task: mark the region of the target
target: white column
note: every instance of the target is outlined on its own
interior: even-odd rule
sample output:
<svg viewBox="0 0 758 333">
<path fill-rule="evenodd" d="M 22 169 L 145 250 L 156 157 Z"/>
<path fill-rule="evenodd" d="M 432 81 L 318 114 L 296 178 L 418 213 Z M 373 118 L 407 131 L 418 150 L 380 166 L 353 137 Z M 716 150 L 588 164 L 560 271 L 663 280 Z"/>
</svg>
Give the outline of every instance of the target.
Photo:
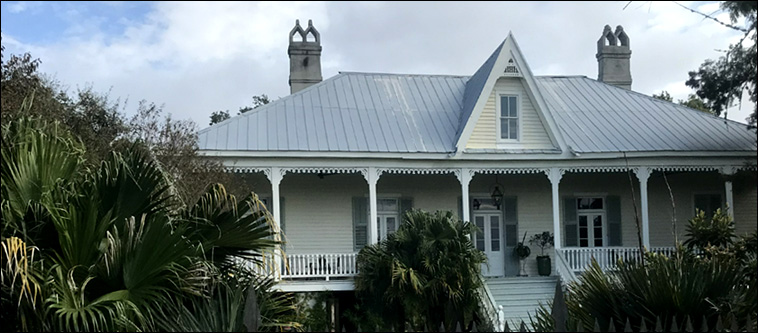
<svg viewBox="0 0 758 333">
<path fill-rule="evenodd" d="M 647 167 L 641 167 L 637 169 L 636 168 L 635 173 L 639 181 L 640 185 L 641 213 L 641 226 L 642 238 L 643 244 L 645 248 L 650 249 L 650 234 L 649 221 L 648 198 L 648 180 L 651 173 L 651 169 Z"/>
<path fill-rule="evenodd" d="M 273 215 L 275 230 L 281 232 L 280 225 L 281 212 L 280 203 L 280 196 L 279 187 L 285 171 L 277 167 L 271 167 L 269 178 L 272 186 L 272 191 Z M 282 261 L 281 250 L 281 246 L 277 245 L 275 250 L 274 259 L 274 265 L 275 279 L 278 280 L 281 278 L 281 265 Z M 280 234 L 278 239 L 281 240 Z"/>
<path fill-rule="evenodd" d="M 369 209 L 370 213 L 368 227 L 369 244 L 374 244 L 378 243 L 379 237 L 377 231 L 378 225 L 377 204 L 377 200 L 376 185 L 380 176 L 377 169 L 373 167 L 369 167 L 366 177 L 369 187 Z"/>
<path fill-rule="evenodd" d="M 459 171 L 458 179 L 461 185 L 462 201 L 462 216 L 460 217 L 463 222 L 470 222 L 469 188 L 469 184 L 473 176 L 471 170 L 464 168 Z"/>
<path fill-rule="evenodd" d="M 564 172 L 564 171 L 557 168 L 552 168 L 545 171 L 551 183 L 552 189 L 553 222 L 554 232 L 554 245 L 555 249 L 562 249 L 561 241 L 562 242 L 560 215 L 559 185 Z"/>
<path fill-rule="evenodd" d="M 729 177 L 733 175 L 736 171 L 734 167 L 723 167 L 721 173 L 727 177 L 725 181 L 725 193 L 727 208 L 727 213 L 730 218 L 734 219 L 734 208 L 733 187 L 733 183 Z"/>
</svg>

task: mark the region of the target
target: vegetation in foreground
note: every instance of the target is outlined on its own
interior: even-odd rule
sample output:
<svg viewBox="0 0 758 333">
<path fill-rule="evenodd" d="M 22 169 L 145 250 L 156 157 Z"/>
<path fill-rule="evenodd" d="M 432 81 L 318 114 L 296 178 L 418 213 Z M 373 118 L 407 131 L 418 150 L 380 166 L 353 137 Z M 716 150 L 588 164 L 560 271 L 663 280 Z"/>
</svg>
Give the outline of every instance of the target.
<svg viewBox="0 0 758 333">
<path fill-rule="evenodd" d="M 658 319 L 665 331 L 675 323 L 680 328 L 688 319 L 696 330 L 705 326 L 713 328 L 719 320 L 737 320 L 737 327 L 746 327 L 746 320 L 752 320 L 752 327 L 758 327 L 755 322 L 758 310 L 757 261 L 758 239 L 756 232 L 735 238 L 734 223 L 728 215 L 719 210 L 710 219 L 701 211 L 687 224 L 687 241 L 678 245 L 676 253 L 670 257 L 649 252 L 645 254 L 645 261 L 618 262 L 615 269 L 603 271 L 595 261 L 579 278 L 579 282 L 568 285 L 565 297 L 569 320 L 567 327 L 576 327 L 579 323 L 588 330 L 595 326 L 595 320 L 601 328 L 608 328 L 612 319 L 617 331 L 623 331 L 626 320 L 630 322 L 633 330 L 638 331 L 644 321 L 648 330 L 655 327 Z M 540 307 L 532 323 L 535 331 L 552 332 L 554 328 L 550 307 Z"/>
<path fill-rule="evenodd" d="M 209 187 L 194 205 L 184 205 L 168 177 L 146 147 L 137 143 L 110 154 L 98 165 L 87 164 L 85 146 L 58 124 L 25 118 L 21 118 L 2 127 L 2 276 L 0 287 L 2 302 L 1 317 L 4 329 L 20 331 L 199 331 L 240 331 L 246 320 L 257 321 L 260 330 L 276 331 L 286 327 L 298 328 L 298 324 L 290 321 L 294 312 L 290 295 L 270 292 L 271 278 L 255 274 L 278 243 L 277 230 L 273 230 L 270 215 L 254 193 L 239 201 L 219 184 Z M 256 295 L 260 318 L 244 318 L 245 301 L 250 293 Z"/>
<path fill-rule="evenodd" d="M 408 327 L 422 332 L 425 328 L 439 328 L 443 322 L 448 331 L 452 331 L 458 322 L 469 328 L 475 321 L 480 329 L 484 324 L 479 314 L 479 289 L 482 285 L 480 266 L 486 259 L 483 253 L 475 248 L 469 236 L 476 228 L 469 222 L 462 222 L 449 211 L 431 213 L 418 210 L 411 210 L 405 214 L 404 219 L 398 230 L 379 243 L 364 247 L 358 255 L 358 275 L 355 282 L 358 304 L 352 313 L 352 321 L 359 324 L 361 330 L 371 329 L 403 331 Z"/>
</svg>

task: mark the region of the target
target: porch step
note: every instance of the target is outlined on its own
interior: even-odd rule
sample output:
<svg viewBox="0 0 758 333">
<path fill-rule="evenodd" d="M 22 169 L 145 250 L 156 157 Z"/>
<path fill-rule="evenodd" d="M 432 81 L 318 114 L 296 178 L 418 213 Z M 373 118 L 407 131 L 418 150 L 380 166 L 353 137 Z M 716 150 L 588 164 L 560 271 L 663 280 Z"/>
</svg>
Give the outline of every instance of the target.
<svg viewBox="0 0 758 333">
<path fill-rule="evenodd" d="M 529 316 L 534 317 L 540 303 L 547 305 L 547 303 L 553 299 L 558 278 L 553 276 L 547 277 L 518 277 L 496 278 L 488 278 L 486 281 L 491 294 L 495 301 L 495 307 L 502 305 L 509 327 L 519 327 L 513 325 L 519 325 L 522 320 L 528 325 L 530 324 Z"/>
</svg>

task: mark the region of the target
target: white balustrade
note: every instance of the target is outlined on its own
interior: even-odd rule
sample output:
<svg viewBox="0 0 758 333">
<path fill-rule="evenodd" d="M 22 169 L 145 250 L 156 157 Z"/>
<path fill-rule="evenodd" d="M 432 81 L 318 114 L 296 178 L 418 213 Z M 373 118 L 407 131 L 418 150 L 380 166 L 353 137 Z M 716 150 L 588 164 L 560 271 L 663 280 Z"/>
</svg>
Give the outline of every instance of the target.
<svg viewBox="0 0 758 333">
<path fill-rule="evenodd" d="M 323 278 L 327 280 L 336 277 L 351 277 L 357 275 L 357 268 L 356 261 L 357 253 L 339 253 L 337 254 L 292 254 L 288 255 L 286 260 L 287 266 L 282 273 L 282 278 L 288 279 L 299 278 Z"/>
<path fill-rule="evenodd" d="M 593 258 L 597 261 L 598 265 L 604 270 L 615 265 L 619 258 L 625 262 L 636 260 L 640 260 L 640 249 L 637 247 L 600 247 L 596 248 L 563 248 L 557 251 L 558 254 L 562 255 L 565 262 L 569 269 L 575 272 L 584 271 Z M 650 252 L 663 254 L 670 257 L 675 251 L 675 247 L 652 247 Z"/>
</svg>

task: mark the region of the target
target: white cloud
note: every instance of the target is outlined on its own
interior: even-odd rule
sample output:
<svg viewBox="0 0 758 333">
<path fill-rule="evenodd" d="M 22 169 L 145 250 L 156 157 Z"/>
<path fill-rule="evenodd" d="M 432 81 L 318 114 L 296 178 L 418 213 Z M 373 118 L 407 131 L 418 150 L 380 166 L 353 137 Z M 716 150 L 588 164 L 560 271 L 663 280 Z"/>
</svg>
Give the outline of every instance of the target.
<svg viewBox="0 0 758 333">
<path fill-rule="evenodd" d="M 37 8 L 41 5 L 41 1 L 17 1 L 15 2 L 10 4 L 8 8 L 9 11 L 14 14 L 21 13 L 28 10 Z"/>
<path fill-rule="evenodd" d="M 123 17 L 116 22 L 127 26 L 119 35 L 110 35 L 100 28 L 105 24 L 97 18 L 80 18 L 72 25 L 63 39 L 51 44 L 30 44 L 2 35 L 9 52 L 29 51 L 43 60 L 42 70 L 75 87 L 91 82 L 99 91 L 113 88 L 112 95 L 131 99 L 129 110 L 133 110 L 139 98 L 162 104 L 177 117 L 190 117 L 204 127 L 212 111 L 250 105 L 252 95 L 265 93 L 274 98 L 288 95 L 287 34 L 297 18 L 304 24 L 311 18 L 322 36 L 323 52 L 322 57 L 323 75 L 326 79 L 340 71 L 361 71 L 471 75 L 509 32 L 513 31 L 533 71 L 539 75 L 583 75 L 596 78 L 595 44 L 605 24 L 624 26 L 631 39 L 633 89 L 649 95 L 667 89 L 675 99 L 683 99 L 692 91 L 684 85 L 688 71 L 696 69 L 704 59 L 720 56 L 714 49 L 723 49 L 738 36 L 736 32 L 693 14 L 671 3 L 634 3 L 623 9 L 627 2 L 557 3 L 526 2 L 387 3 L 175 2 L 158 2 L 144 18 Z M 742 121 L 750 111 L 730 114 L 730 118 Z M 713 11 L 713 5 L 701 4 L 697 9 Z"/>
</svg>

